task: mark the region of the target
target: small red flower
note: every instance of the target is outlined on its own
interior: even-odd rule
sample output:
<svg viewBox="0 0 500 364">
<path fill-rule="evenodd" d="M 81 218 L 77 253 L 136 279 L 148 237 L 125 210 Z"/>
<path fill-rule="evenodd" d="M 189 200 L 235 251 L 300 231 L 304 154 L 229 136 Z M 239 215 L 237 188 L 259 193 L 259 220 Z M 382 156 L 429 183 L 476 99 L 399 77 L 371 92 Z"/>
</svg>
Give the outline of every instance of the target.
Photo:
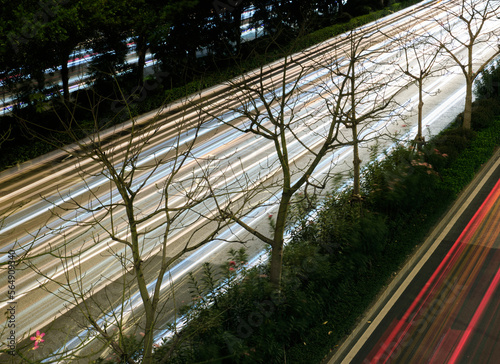
<svg viewBox="0 0 500 364">
<path fill-rule="evenodd" d="M 229 267 L 229 271 L 235 271 L 235 268 L 233 267 Z"/>
<path fill-rule="evenodd" d="M 41 332 L 37 330 L 35 336 L 29 338 L 33 341 L 35 341 L 34 345 L 33 350 L 35 350 L 39 348 L 39 344 L 40 342 L 44 342 L 43 337 L 46 334 L 44 333 L 39 333 Z"/>
<path fill-rule="evenodd" d="M 229 264 L 231 266 L 235 266 L 236 265 L 235 261 L 230 261 Z"/>
</svg>

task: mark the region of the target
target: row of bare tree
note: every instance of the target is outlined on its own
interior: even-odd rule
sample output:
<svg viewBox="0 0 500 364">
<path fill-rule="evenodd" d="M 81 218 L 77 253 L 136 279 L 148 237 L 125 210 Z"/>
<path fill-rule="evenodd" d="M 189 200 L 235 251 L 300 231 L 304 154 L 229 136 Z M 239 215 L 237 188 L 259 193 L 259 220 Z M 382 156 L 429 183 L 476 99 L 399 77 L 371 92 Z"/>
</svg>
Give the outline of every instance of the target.
<svg viewBox="0 0 500 364">
<path fill-rule="evenodd" d="M 213 241 L 244 242 L 246 238 L 221 238 L 221 231 L 238 226 L 270 247 L 269 281 L 279 290 L 282 272 L 282 258 L 291 207 L 300 192 L 303 199 L 327 187 L 334 173 L 332 162 L 318 174 L 318 168 L 334 151 L 345 146 L 352 146 L 353 201 L 361 201 L 360 183 L 362 166 L 360 147 L 369 141 L 384 136 L 393 137 L 388 125 L 395 120 L 394 109 L 402 110 L 401 92 L 413 83 L 418 89 L 418 131 L 414 141 L 420 146 L 424 141 L 422 132 L 424 85 L 429 77 L 442 75 L 455 64 L 463 74 L 467 84 L 463 128 L 471 128 L 472 83 L 489 62 L 499 54 L 496 20 L 500 7 L 499 1 L 444 1 L 424 18 L 409 18 L 406 23 L 371 31 L 357 30 L 331 41 L 329 53 L 318 54 L 313 50 L 288 56 L 276 63 L 243 75 L 227 83 L 229 94 L 213 101 L 194 95 L 174 112 L 168 106 L 146 121 L 132 117 L 128 134 L 111 140 L 102 140 L 100 132 L 92 133 L 85 142 L 77 138 L 77 125 L 66 124 L 66 130 L 79 146 L 78 152 L 70 151 L 82 179 L 81 188 L 86 190 L 85 198 L 66 196 L 64 206 L 54 206 L 53 213 L 59 220 L 78 228 L 75 234 L 56 232 L 64 241 L 58 244 L 47 244 L 43 253 L 20 252 L 18 264 L 27 266 L 51 283 L 44 286 L 80 311 L 82 325 L 92 326 L 104 346 L 131 364 L 136 361 L 123 340 L 132 325 L 138 325 L 143 337 L 141 345 L 143 363 L 152 363 L 155 337 L 167 303 L 169 269 L 184 256 Z M 103 301 L 95 281 L 110 279 L 90 272 L 94 263 L 84 262 L 82 258 L 103 245 L 108 256 L 106 262 L 116 261 L 118 279 L 113 282 L 122 285 L 120 298 L 110 297 Z M 136 291 L 141 303 L 143 312 L 131 318 L 113 310 L 113 320 L 104 323 L 100 317 L 107 314 L 109 306 L 125 307 Z M 49 255 L 61 262 L 65 273 L 54 275 L 37 263 L 42 255 Z M 271 228 L 266 224 L 255 224 L 264 210 L 274 216 Z M 94 110 L 94 127 L 97 132 L 101 126 L 96 106 Z M 487 56 L 478 56 L 474 50 L 492 47 Z M 66 352 L 67 359 L 76 352 Z M 70 211 L 78 211 L 78 219 Z"/>
</svg>

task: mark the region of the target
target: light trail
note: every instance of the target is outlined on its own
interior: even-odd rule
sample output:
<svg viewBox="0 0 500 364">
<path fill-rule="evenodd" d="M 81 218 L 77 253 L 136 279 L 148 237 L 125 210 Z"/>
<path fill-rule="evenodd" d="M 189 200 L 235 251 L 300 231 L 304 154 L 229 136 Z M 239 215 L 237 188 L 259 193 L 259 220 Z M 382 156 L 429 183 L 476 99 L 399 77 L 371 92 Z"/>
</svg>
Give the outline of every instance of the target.
<svg viewBox="0 0 500 364">
<path fill-rule="evenodd" d="M 199 136 L 200 141 L 193 150 L 193 157 L 208 161 L 213 158 L 223 161 L 236 172 L 229 177 L 224 176 L 224 167 L 213 174 L 215 187 L 226 183 L 229 187 L 228 192 L 238 198 L 238 184 L 247 177 L 251 187 L 261 184 L 280 173 L 274 153 L 268 143 L 248 135 L 235 135 L 234 131 L 223 124 L 229 122 L 239 125 L 244 122 L 234 111 L 228 112 L 235 104 L 236 97 L 228 95 L 210 102 L 210 106 L 222 110 L 223 123 L 213 120 L 208 124 L 215 127 L 203 129 Z M 116 191 L 111 192 L 103 188 L 107 180 L 101 176 L 74 183 L 74 176 L 67 178 L 75 163 L 68 160 L 63 165 L 58 175 L 45 172 L 43 180 L 24 186 L 19 182 L 19 189 L 29 194 L 35 192 L 20 210 L 8 218 L 9 223 L 22 219 L 22 223 L 8 230 L 10 235 L 1 235 L 10 239 L 9 244 L 19 240 L 28 245 L 30 236 L 28 229 L 33 229 L 37 221 L 45 221 L 45 216 L 51 209 L 36 199 L 36 192 L 45 195 L 59 206 L 65 203 L 59 194 L 54 195 L 51 189 L 57 186 L 63 196 L 85 197 L 90 193 L 105 203 L 118 201 Z M 329 75 L 327 71 L 317 70 L 306 76 L 300 87 L 304 93 L 293 100 L 305 104 L 295 116 L 299 120 L 311 120 L 309 125 L 302 125 L 295 130 L 313 148 L 321 143 L 322 124 L 327 115 L 326 110 L 321 108 L 322 100 L 313 97 L 318 85 Z M 57 246 L 61 241 L 61 235 L 68 239 L 68 249 L 80 247 L 82 241 L 92 242 L 92 231 L 83 232 L 70 226 L 72 222 L 85 223 L 93 214 L 76 213 L 61 216 L 68 221 L 59 225 L 57 220 L 51 221 L 50 229 L 56 229 L 56 235 L 42 233 L 37 239 L 43 245 Z M 85 252 L 83 269 L 88 269 L 85 279 L 90 282 L 98 280 L 105 273 L 107 278 L 122 275 L 121 266 L 110 256 L 104 258 L 102 249 L 111 248 L 118 254 L 124 252 L 107 240 L 102 240 L 101 245 Z M 161 128 L 141 155 L 140 166 L 145 168 L 151 162 L 168 154 L 172 147 L 173 134 L 169 129 L 174 118 L 167 117 Z M 145 212 L 150 211 L 159 201 L 154 185 L 159 183 L 169 174 L 169 167 L 158 170 L 154 176 L 140 173 L 134 184 L 139 185 L 147 178 L 150 185 L 138 200 L 138 208 Z M 273 191 L 267 198 L 259 196 L 258 200 L 252 203 L 262 203 L 263 207 L 257 207 L 246 221 L 262 225 L 262 216 L 266 216 L 279 196 Z M 344 163 L 350 155 L 350 148 L 341 148 L 320 164 L 316 178 L 320 179 L 332 170 L 332 162 Z M 39 314 L 28 320 L 20 316 L 19 326 L 29 330 L 29 326 L 40 327 L 50 322 L 60 313 L 53 310 L 39 310 Z M 20 276 L 19 297 L 37 294 L 33 275 Z M 300 144 L 296 141 L 290 144 L 292 159 L 298 165 L 308 163 L 307 153 L 300 148 Z M 109 148 L 119 160 L 127 143 L 126 138 L 121 138 Z M 54 275 L 61 274 L 52 261 L 39 257 L 40 267 Z M 212 255 L 214 250 L 223 250 L 225 245 L 221 244 L 202 250 L 199 259 L 193 259 L 197 264 Z M 197 170 L 194 166 L 194 160 L 189 159 L 180 177 L 187 180 Z M 182 116 L 186 125 L 199 116 L 195 109 L 188 108 Z M 146 256 L 153 256 L 159 248 L 153 240 L 144 245 Z M 85 173 L 96 174 L 96 167 L 86 160 L 82 160 L 80 166 Z M 48 295 L 38 301 L 45 307 L 56 307 L 56 299 Z M 148 239 L 154 236 L 160 226 L 158 220 L 152 220 L 149 226 Z M 388 120 L 384 119 L 368 128 L 365 133 L 376 133 Z M 182 238 L 181 230 L 175 230 L 171 237 L 173 245 Z M 209 205 L 199 207 L 198 214 L 206 214 L 214 207 Z M 456 78 L 447 75 L 446 82 L 441 82 L 440 87 L 456 82 Z M 445 100 L 448 105 L 455 104 L 458 93 Z M 10 203 L 17 195 L 11 194 L 3 199 L 4 204 Z M 194 267 L 186 262 L 181 271 L 185 273 Z M 321 51 L 332 46 L 324 42 L 324 48 L 316 47 L 311 52 Z M 402 104 L 415 97 L 401 94 Z M 37 309 L 26 304 L 22 310 L 26 313 Z M 395 122 L 388 126 L 392 132 L 400 129 Z M 183 141 L 193 140 L 191 134 L 182 134 Z M 269 68 L 270 79 L 280 77 L 270 72 L 279 62 Z M 439 124 L 439 120 L 425 119 L 429 125 Z M 233 227 L 228 230 L 232 234 L 244 231 Z M 289 75 L 296 75 L 301 69 L 293 69 Z M 117 211 L 117 221 L 123 217 L 123 212 Z M 195 216 L 189 216 L 186 221 L 195 221 Z M 220 87 L 214 87 L 211 91 L 219 93 Z M 257 103 L 254 107 L 261 108 L 263 103 Z M 304 57 L 304 67 L 310 61 Z M 44 209 L 45 213 L 37 213 L 38 209 Z M 118 163 L 116 168 L 123 168 L 123 164 Z M 2 244 L 2 249 L 13 246 Z M 288 81 L 287 88 L 294 82 Z M 175 191 L 174 196 L 178 196 L 179 191 Z M 88 204 L 96 203 L 89 199 Z M 437 80 L 431 87 L 438 85 Z M 104 222 L 106 228 L 110 222 Z"/>
<path fill-rule="evenodd" d="M 498 287 L 500 280 L 500 269 L 496 266 L 494 276 L 480 302 L 474 310 L 474 314 L 470 320 L 465 330 L 456 331 L 460 341 L 444 346 L 442 341 L 435 341 L 440 338 L 455 340 L 445 334 L 451 328 L 454 320 L 460 319 L 459 312 L 465 301 L 477 278 L 486 279 L 479 272 L 479 268 L 498 238 L 500 233 L 500 179 L 469 222 L 437 268 L 425 284 L 406 311 L 383 337 L 381 341 L 376 345 L 375 350 L 367 359 L 370 363 L 386 363 L 395 359 L 410 363 L 416 363 L 429 360 L 430 355 L 433 363 L 457 363 L 459 358 L 478 323 L 491 301 L 493 294 Z M 447 284 L 462 285 L 461 291 L 454 297 L 447 292 Z M 428 325 L 440 325 L 438 330 L 420 330 L 421 325 L 429 320 Z M 436 304 L 438 308 L 434 313 L 428 313 Z M 441 298 L 443 295 L 447 297 L 444 302 Z M 432 315 L 432 319 L 425 318 Z M 434 359 L 439 355 L 439 359 Z"/>
</svg>

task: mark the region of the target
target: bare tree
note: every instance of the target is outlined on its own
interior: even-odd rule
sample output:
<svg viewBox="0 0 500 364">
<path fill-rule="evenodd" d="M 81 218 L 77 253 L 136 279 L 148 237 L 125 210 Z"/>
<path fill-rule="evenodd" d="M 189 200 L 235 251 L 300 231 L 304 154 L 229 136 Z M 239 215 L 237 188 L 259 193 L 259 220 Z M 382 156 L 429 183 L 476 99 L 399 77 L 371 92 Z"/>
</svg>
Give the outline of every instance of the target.
<svg viewBox="0 0 500 364">
<path fill-rule="evenodd" d="M 259 68 L 228 83 L 233 92 L 232 98 L 220 104 L 229 111 L 221 116 L 211 113 L 212 117 L 238 132 L 242 142 L 248 143 L 255 140 L 259 162 L 257 167 L 250 168 L 244 157 L 238 157 L 234 165 L 229 167 L 225 175 L 241 176 L 225 184 L 225 199 L 219 200 L 218 207 L 222 215 L 271 247 L 270 268 L 270 281 L 278 290 L 281 282 L 283 250 L 290 209 L 297 191 L 304 191 L 306 198 L 308 189 L 323 189 L 330 175 L 331 163 L 322 177 L 315 176 L 316 170 L 327 154 L 340 145 L 337 140 L 340 124 L 324 118 L 325 112 L 319 104 L 312 101 L 316 93 L 314 86 L 309 79 L 317 69 L 313 56 L 303 53 L 292 56 L 286 56 L 275 64 Z M 246 219 L 265 206 L 272 213 L 270 234 L 261 226 L 251 225 Z M 221 197 L 224 192 L 219 191 L 214 193 Z"/>
<path fill-rule="evenodd" d="M 321 87 L 320 95 L 324 100 L 332 123 L 339 123 L 344 127 L 341 131 L 341 140 L 352 146 L 353 160 L 353 178 L 352 197 L 353 201 L 361 201 L 362 197 L 360 191 L 361 171 L 360 146 L 370 141 L 388 134 L 386 126 L 397 105 L 394 99 L 398 92 L 388 92 L 391 86 L 397 86 L 397 81 L 401 80 L 400 73 L 394 71 L 393 66 L 396 62 L 393 55 L 385 60 L 379 59 L 387 55 L 388 50 L 375 46 L 379 40 L 374 38 L 385 37 L 380 33 L 367 35 L 355 30 L 345 36 L 343 46 L 336 48 L 327 60 L 321 60 L 324 64 L 328 64 L 328 75 Z M 373 125 L 379 121 L 379 126 Z"/>
<path fill-rule="evenodd" d="M 52 235 L 57 236 L 57 244 L 45 244 L 42 252 L 25 251 L 23 263 L 35 271 L 44 283 L 41 287 L 62 299 L 71 308 L 81 312 L 84 325 L 90 326 L 104 344 L 123 360 L 130 363 L 138 362 L 133 351 L 141 352 L 141 363 L 152 363 L 154 340 L 159 318 L 168 298 L 169 288 L 167 282 L 169 268 L 182 257 L 214 239 L 224 223 L 222 219 L 217 219 L 214 212 L 209 177 L 215 163 L 213 158 L 205 158 L 198 148 L 198 139 L 205 119 L 199 114 L 189 114 L 189 106 L 185 105 L 165 117 L 162 109 L 154 116 L 138 118 L 132 117 L 119 137 L 103 139 L 102 129 L 107 126 L 97 115 L 98 106 L 89 111 L 93 116 L 93 125 L 86 124 L 84 130 L 89 136 L 81 141 L 81 127 L 73 118 L 67 123 L 65 118 L 60 118 L 66 137 L 73 139 L 75 144 L 67 149 L 68 157 L 75 159 L 75 168 L 82 182 L 68 190 L 59 192 L 61 204 L 55 204 L 50 196 L 41 196 L 53 204 L 52 215 L 63 225 L 35 237 L 39 239 Z M 142 331 L 141 345 L 131 350 L 124 339 L 127 330 L 135 325 Z M 52 270 L 38 263 L 46 255 L 59 260 L 61 269 Z M 106 293 L 103 287 L 115 281 L 123 285 L 118 298 Z M 138 299 L 142 308 L 137 316 L 126 313 Z M 106 267 L 106 273 L 99 272 L 93 267 Z M 73 353 L 63 353 L 67 360 Z M 36 136 L 45 138 L 41 133 Z"/>
<path fill-rule="evenodd" d="M 4 142 L 9 139 L 9 137 L 11 133 L 11 128 L 9 125 L 9 128 L 7 130 L 3 131 L 1 135 L 0 136 L 0 148 L 3 143 Z"/>
<path fill-rule="evenodd" d="M 463 120 L 463 127 L 467 129 L 471 128 L 473 85 L 476 78 L 494 58 L 500 54 L 499 43 L 500 31 L 497 23 L 500 12 L 500 2 L 495 0 L 474 1 L 470 0 L 460 0 L 442 3 L 441 7 L 446 15 L 442 17 L 435 17 L 434 21 L 439 24 L 446 36 L 444 40 L 434 36 L 435 40 L 449 56 L 454 63 L 459 67 L 465 78 L 466 88 L 465 104 Z M 487 60 L 479 59 L 476 50 L 480 46 L 486 46 L 494 51 Z M 480 62 L 478 67 L 476 62 Z"/>
<path fill-rule="evenodd" d="M 402 28 L 396 36 L 389 37 L 392 41 L 399 45 L 402 53 L 399 62 L 394 62 L 399 71 L 409 78 L 410 82 L 415 84 L 418 89 L 417 118 L 417 134 L 415 137 L 414 142 L 419 150 L 420 150 L 425 141 L 422 130 L 424 99 L 424 94 L 430 94 L 424 90 L 424 83 L 428 78 L 441 73 L 445 71 L 445 65 L 437 62 L 441 54 L 442 47 L 434 42 L 423 26 L 420 22 L 411 22 L 399 26 Z"/>
</svg>

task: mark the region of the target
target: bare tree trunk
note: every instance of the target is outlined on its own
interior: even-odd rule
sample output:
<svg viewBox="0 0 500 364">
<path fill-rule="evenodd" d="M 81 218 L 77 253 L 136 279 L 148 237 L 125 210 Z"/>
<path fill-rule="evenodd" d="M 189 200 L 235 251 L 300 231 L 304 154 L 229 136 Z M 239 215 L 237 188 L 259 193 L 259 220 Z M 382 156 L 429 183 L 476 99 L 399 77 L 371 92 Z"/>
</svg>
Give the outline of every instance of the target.
<svg viewBox="0 0 500 364">
<path fill-rule="evenodd" d="M 281 281 L 282 272 L 283 248 L 283 244 L 278 241 L 272 247 L 271 253 L 270 272 L 270 282 L 274 287 L 279 289 Z M 277 234 L 275 240 L 280 240 Z"/>
<path fill-rule="evenodd" d="M 69 103 L 70 99 L 69 82 L 69 77 L 68 60 L 68 56 L 63 56 L 61 60 L 61 78 L 63 86 L 63 99 L 66 104 Z"/>
<path fill-rule="evenodd" d="M 138 86 L 143 86 L 144 78 L 144 71 L 146 60 L 147 47 L 147 43 L 145 37 L 141 33 L 137 39 L 136 52 L 138 57 L 137 68 L 137 78 Z"/>
<path fill-rule="evenodd" d="M 462 127 L 465 129 L 471 129 L 472 106 L 472 85 L 468 80 L 466 86 L 466 91 L 465 106 L 464 111 L 463 122 Z"/>
<path fill-rule="evenodd" d="M 150 314 L 146 316 L 146 320 L 144 336 L 144 344 L 143 348 L 144 348 L 142 364 L 149 364 L 153 363 L 153 355 L 154 333 L 153 329 L 154 325 L 154 319 L 153 315 L 156 309 L 150 308 Z"/>
<path fill-rule="evenodd" d="M 276 288 L 279 289 L 281 283 L 284 239 L 284 235 L 290 201 L 293 194 L 289 188 L 288 190 L 283 193 L 280 203 L 275 226 L 272 248 L 271 252 L 270 279 L 271 284 Z"/>
<path fill-rule="evenodd" d="M 466 92 L 464 114 L 462 127 L 465 129 L 471 129 L 472 107 L 472 88 L 474 79 L 473 68 L 472 69 L 473 63 L 473 50 L 471 45 L 468 49 L 468 59 L 469 61 L 467 65 L 467 71 L 465 75 L 466 83 Z"/>
<path fill-rule="evenodd" d="M 360 175 L 361 161 L 359 157 L 359 144 L 357 126 L 355 120 L 353 120 L 352 127 L 353 149 L 353 191 L 352 195 L 353 199 L 358 201 L 361 199 L 360 186 Z"/>
<path fill-rule="evenodd" d="M 423 97 L 423 77 L 420 77 L 418 80 L 419 95 L 418 110 L 418 124 L 417 135 L 415 139 L 415 141 L 417 145 L 417 149 L 420 150 L 422 149 L 422 145 L 424 141 L 424 139 L 422 133 L 423 111 L 423 104 L 424 106 Z"/>
<path fill-rule="evenodd" d="M 352 133 L 353 151 L 353 188 L 352 197 L 353 201 L 361 201 L 360 186 L 360 175 L 361 161 L 359 157 L 359 143 L 358 130 L 357 125 L 358 121 L 356 113 L 356 81 L 355 64 L 356 56 L 351 59 L 350 69 L 352 73 L 349 77 L 350 77 L 350 82 L 351 96 L 350 94 L 351 109 L 349 115 L 351 116 L 350 125 Z"/>
</svg>

